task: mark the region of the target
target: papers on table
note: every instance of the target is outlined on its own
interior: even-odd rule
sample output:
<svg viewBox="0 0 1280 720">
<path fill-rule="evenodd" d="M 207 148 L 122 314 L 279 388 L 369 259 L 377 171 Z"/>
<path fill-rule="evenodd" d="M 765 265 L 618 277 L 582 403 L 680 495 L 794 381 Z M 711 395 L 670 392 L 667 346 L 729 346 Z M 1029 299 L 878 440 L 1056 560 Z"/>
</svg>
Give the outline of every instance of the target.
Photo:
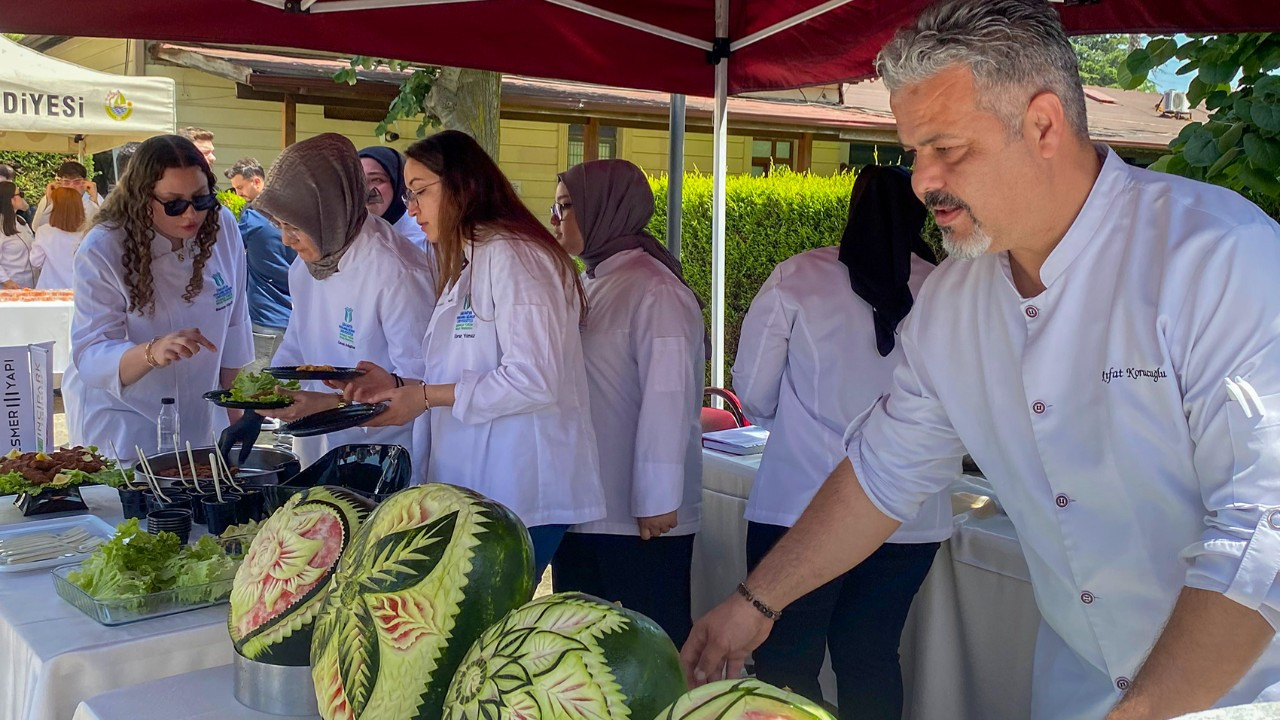
<svg viewBox="0 0 1280 720">
<path fill-rule="evenodd" d="M 703 433 L 703 447 L 735 455 L 749 455 L 762 453 L 769 435 L 768 431 L 758 425 Z"/>
</svg>

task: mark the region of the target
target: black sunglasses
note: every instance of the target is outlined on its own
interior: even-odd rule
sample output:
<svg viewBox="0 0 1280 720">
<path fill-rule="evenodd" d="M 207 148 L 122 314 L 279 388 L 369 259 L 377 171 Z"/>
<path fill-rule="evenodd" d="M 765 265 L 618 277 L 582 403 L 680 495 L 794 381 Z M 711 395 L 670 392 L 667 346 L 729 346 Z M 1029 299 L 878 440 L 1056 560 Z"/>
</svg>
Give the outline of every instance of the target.
<svg viewBox="0 0 1280 720">
<path fill-rule="evenodd" d="M 199 212 L 208 211 L 219 205 L 216 195 L 210 193 L 196 196 L 190 200 L 183 198 L 165 201 L 153 198 L 163 206 L 166 215 L 174 217 L 184 214 L 189 207 L 193 207 Z"/>
</svg>

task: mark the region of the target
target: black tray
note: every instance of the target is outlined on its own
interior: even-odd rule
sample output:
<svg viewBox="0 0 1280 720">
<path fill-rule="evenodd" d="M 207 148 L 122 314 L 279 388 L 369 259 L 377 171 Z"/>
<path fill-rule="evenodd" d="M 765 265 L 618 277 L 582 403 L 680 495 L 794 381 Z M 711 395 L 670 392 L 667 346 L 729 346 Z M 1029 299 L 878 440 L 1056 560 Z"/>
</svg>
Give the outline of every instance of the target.
<svg viewBox="0 0 1280 720">
<path fill-rule="evenodd" d="M 204 399 L 208 400 L 221 407 L 234 409 L 255 410 L 268 410 L 285 408 L 292 404 L 291 400 L 283 403 L 273 402 L 235 401 L 229 398 L 231 391 L 223 390 L 215 390 L 203 394 Z"/>
<path fill-rule="evenodd" d="M 387 410 L 388 406 L 384 403 L 362 404 L 358 403 L 313 414 L 296 420 L 281 427 L 277 432 L 297 437 L 307 437 L 325 434 L 359 426 Z"/>
<path fill-rule="evenodd" d="M 364 375 L 365 371 L 347 367 L 336 367 L 332 370 L 301 370 L 296 366 L 267 367 L 264 372 L 280 380 L 350 380 Z"/>
<path fill-rule="evenodd" d="M 80 491 L 80 485 L 57 488 L 49 487 L 33 495 L 24 493 L 16 497 L 14 503 L 26 517 L 47 514 L 73 512 L 87 512 L 88 509 L 82 498 Z"/>
</svg>

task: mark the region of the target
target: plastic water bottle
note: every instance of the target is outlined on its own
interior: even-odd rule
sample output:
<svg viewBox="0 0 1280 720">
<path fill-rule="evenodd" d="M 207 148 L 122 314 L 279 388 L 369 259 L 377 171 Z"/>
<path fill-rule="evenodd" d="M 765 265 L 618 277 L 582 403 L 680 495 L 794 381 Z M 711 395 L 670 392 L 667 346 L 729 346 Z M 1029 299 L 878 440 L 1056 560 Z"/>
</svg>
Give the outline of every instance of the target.
<svg viewBox="0 0 1280 720">
<path fill-rule="evenodd" d="M 157 421 L 157 454 L 173 453 L 177 448 L 179 429 L 179 419 L 175 399 L 171 397 L 166 397 L 161 399 L 161 409 Z"/>
</svg>

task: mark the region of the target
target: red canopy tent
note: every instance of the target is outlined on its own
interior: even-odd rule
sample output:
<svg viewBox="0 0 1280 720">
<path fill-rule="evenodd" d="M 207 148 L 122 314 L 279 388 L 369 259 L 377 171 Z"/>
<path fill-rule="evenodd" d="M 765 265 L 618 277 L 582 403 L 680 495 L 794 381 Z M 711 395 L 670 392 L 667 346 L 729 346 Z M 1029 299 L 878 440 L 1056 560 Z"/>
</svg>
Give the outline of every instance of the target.
<svg viewBox="0 0 1280 720">
<path fill-rule="evenodd" d="M 724 189 L 727 125 L 725 102 L 729 94 L 850 80 L 871 74 L 874 56 L 893 30 L 911 19 L 929 0 L 445 0 L 185 0 L 176 4 L 168 0 L 59 0 L 52 6 L 21 0 L 0 0 L 0 31 L 34 34 L 77 35 L 304 48 L 715 97 L 712 289 L 713 385 L 723 386 L 724 272 Z M 1258 0 L 1055 0 L 1068 30 L 1078 33 L 1127 32 L 1242 32 L 1280 29 L 1280 16 L 1272 3 Z"/>
</svg>

